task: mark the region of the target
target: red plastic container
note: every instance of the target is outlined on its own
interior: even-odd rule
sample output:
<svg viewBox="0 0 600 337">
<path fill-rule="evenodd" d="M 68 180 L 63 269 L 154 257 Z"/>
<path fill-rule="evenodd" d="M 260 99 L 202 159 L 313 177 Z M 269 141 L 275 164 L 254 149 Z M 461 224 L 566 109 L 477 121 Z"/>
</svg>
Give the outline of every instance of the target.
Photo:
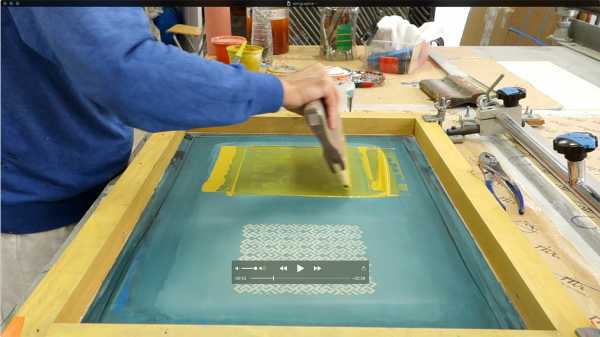
<svg viewBox="0 0 600 337">
<path fill-rule="evenodd" d="M 394 57 L 390 57 L 384 56 L 379 58 L 379 67 L 380 71 L 387 73 L 391 73 L 398 74 L 399 72 L 399 62 L 398 58 Z"/>
<path fill-rule="evenodd" d="M 229 64 L 229 57 L 227 51 L 227 47 L 233 45 L 241 45 L 242 43 L 247 41 L 245 37 L 239 36 L 216 36 L 211 39 L 211 42 L 215 48 L 216 59 L 222 63 Z"/>
</svg>

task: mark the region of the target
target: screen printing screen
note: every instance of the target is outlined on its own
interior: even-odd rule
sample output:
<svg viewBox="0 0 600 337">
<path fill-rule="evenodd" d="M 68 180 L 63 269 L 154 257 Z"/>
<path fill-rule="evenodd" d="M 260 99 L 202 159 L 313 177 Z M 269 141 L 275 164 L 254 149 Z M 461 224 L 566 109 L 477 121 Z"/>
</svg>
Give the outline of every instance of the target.
<svg viewBox="0 0 600 337">
<path fill-rule="evenodd" d="M 103 285 L 84 321 L 111 323 L 176 323 L 328 326 L 431 327 L 458 328 L 524 328 L 521 321 L 444 191 L 413 137 L 387 136 L 348 136 L 347 152 L 351 186 L 345 190 L 325 165 L 319 145 L 313 136 L 233 135 L 210 135 L 190 134 L 185 137 L 122 253 Z"/>
</svg>

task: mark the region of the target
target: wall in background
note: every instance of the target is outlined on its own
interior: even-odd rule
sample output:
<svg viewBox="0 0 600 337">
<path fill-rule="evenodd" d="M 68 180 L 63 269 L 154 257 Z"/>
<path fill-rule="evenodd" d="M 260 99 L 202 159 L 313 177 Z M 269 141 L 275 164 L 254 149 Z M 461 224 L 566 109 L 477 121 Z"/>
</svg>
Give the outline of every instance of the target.
<svg viewBox="0 0 600 337">
<path fill-rule="evenodd" d="M 434 21 L 443 27 L 444 31 L 443 38 L 444 38 L 445 46 L 455 47 L 460 45 L 461 40 L 470 9 L 470 7 L 437 7 L 435 11 L 435 17 Z"/>
<path fill-rule="evenodd" d="M 558 18 L 554 7 L 479 7 L 472 8 L 469 14 L 461 43 L 463 45 L 535 45 L 552 44 L 548 37 L 555 29 Z"/>
</svg>

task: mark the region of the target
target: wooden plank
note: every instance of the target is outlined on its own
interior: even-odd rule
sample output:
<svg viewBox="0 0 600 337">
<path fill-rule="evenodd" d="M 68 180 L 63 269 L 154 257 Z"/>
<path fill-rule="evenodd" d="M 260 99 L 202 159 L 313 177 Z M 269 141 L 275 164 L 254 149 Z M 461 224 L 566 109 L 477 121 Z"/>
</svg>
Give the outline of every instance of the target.
<svg viewBox="0 0 600 337">
<path fill-rule="evenodd" d="M 184 135 L 184 132 L 171 132 L 153 135 L 120 178 L 111 191 L 99 205 L 95 212 L 83 225 L 80 231 L 19 310 L 16 315 L 24 317 L 24 324 L 21 336 L 44 336 L 50 324 L 56 321 L 67 322 L 79 322 L 94 298 L 101 284 L 117 257 L 164 172 Z"/>
<path fill-rule="evenodd" d="M 586 259 L 579 253 L 579 249 L 566 237 L 562 226 L 546 207 L 538 202 L 534 195 L 535 191 L 528 190 L 526 186 L 521 186 L 525 199 L 526 211 L 524 215 L 518 214 L 517 209 L 508 190 L 501 188 L 496 189 L 499 196 L 507 201 L 508 213 L 512 220 L 513 224 L 529 242 L 544 263 L 566 290 L 568 295 L 578 306 L 593 325 L 600 328 L 600 276 L 594 268 L 586 263 Z M 546 124 L 535 130 L 548 141 L 550 148 L 552 139 L 559 134 L 572 131 L 585 131 L 600 135 L 600 119 L 592 115 L 585 118 L 587 111 L 572 117 L 560 115 L 545 116 Z M 469 136 L 463 144 L 455 144 L 458 150 L 471 166 L 472 172 L 483 181 L 478 165 L 479 154 L 484 151 L 494 151 L 485 143 L 481 142 L 478 136 Z M 594 151 L 587 156 L 586 163 L 588 173 L 600 180 L 600 151 Z M 596 216 L 571 193 L 561 188 L 565 194 L 573 200 L 574 204 L 580 208 L 583 214 L 593 221 L 600 227 L 600 219 Z M 444 128 L 458 125 L 457 114 L 450 113 L 447 117 Z M 515 144 L 522 154 L 530 159 L 533 165 L 538 166 L 541 175 L 545 170 L 525 150 Z M 548 183 L 553 183 L 559 187 L 563 184 L 547 173 Z M 599 229 L 589 228 L 594 231 Z"/>
<path fill-rule="evenodd" d="M 344 133 L 350 135 L 412 135 L 414 131 L 414 122 L 416 114 L 401 114 L 390 112 L 364 113 L 353 112 L 343 114 L 343 119 Z M 196 129 L 190 130 L 190 132 L 213 133 L 265 134 L 312 134 L 305 122 L 303 117 L 294 113 L 286 112 L 275 113 L 257 116 L 241 124 L 231 126 Z"/>
<path fill-rule="evenodd" d="M 562 105 L 558 102 L 542 93 L 530 83 L 520 78 L 492 59 L 486 58 L 482 58 L 474 62 L 467 59 L 461 59 L 453 61 L 458 67 L 484 84 L 489 85 L 495 81 L 500 74 L 504 74 L 505 76 L 496 87 L 497 89 L 508 86 L 517 86 L 525 88 L 528 96 L 519 103 L 524 107 L 528 106 L 535 109 L 561 109 Z"/>
<path fill-rule="evenodd" d="M 216 325 L 158 325 L 147 324 L 141 325 L 135 324 L 53 324 L 46 337 L 163 337 L 167 336 L 188 337 L 258 337 L 275 336 L 298 337 L 396 337 L 559 337 L 557 331 L 516 330 L 470 329 L 443 329 L 377 328 L 347 327 L 310 327 L 280 326 Z"/>
<path fill-rule="evenodd" d="M 468 47 L 451 48 L 447 47 L 435 47 L 436 52 L 454 64 L 463 71 L 487 85 L 491 84 L 502 72 L 506 76 L 498 86 L 517 86 L 524 87 L 527 91 L 527 98 L 521 101 L 522 105 L 538 109 L 560 109 L 561 105 L 535 88 L 531 84 L 512 73 L 492 59 L 477 55 Z M 425 79 L 439 79 L 444 77 L 445 73 L 430 60 L 412 74 L 399 75 L 395 74 L 385 74 L 386 78 L 385 83 L 382 87 L 355 90 L 353 105 L 358 108 L 362 105 L 387 104 L 406 105 L 431 105 L 431 100 L 418 87 L 418 81 Z M 363 49 L 358 47 L 358 58 L 352 61 L 335 62 L 322 60 L 318 56 L 318 46 L 290 46 L 290 53 L 275 56 L 275 62 L 294 66 L 300 69 L 318 62 L 326 65 L 346 67 L 352 69 L 364 69 Z"/>
<path fill-rule="evenodd" d="M 139 218 L 144 210 L 162 176 L 184 136 L 183 132 L 154 134 L 145 148 L 147 152 L 141 152 L 120 179 L 110 194 L 113 200 L 106 200 L 107 205 L 113 204 L 103 209 L 101 204 L 88 222 L 97 223 L 94 227 L 104 227 L 103 230 L 111 229 L 106 241 L 100 246 L 89 268 L 81 279 L 56 319 L 57 322 L 80 322 L 120 253 Z M 123 209 L 114 208 L 114 204 L 122 205 Z M 113 224 L 112 229 L 109 224 Z"/>
<path fill-rule="evenodd" d="M 565 291 L 528 242 L 512 224 L 511 220 L 478 178 L 478 174 L 461 155 L 438 125 L 418 120 L 415 126 L 415 135 L 418 142 L 462 217 L 482 250 L 529 329 L 556 329 L 564 336 L 575 336 L 575 328 L 589 326 L 589 322 L 581 311 L 568 296 Z"/>
<path fill-rule="evenodd" d="M 526 210 L 524 215 L 520 215 L 509 191 L 503 188 L 497 188 L 497 193 L 507 206 L 507 213 L 513 222 L 512 226 L 518 229 L 521 235 L 525 237 L 544 263 L 551 271 L 555 279 L 559 281 L 569 296 L 579 307 L 593 324 L 600 327 L 600 285 L 595 271 L 585 263 L 586 259 L 580 255 L 577 249 L 568 239 L 564 237 L 561 229 L 554 223 L 556 219 L 550 217 L 548 210 L 540 205 L 536 199 L 532 197 L 535 192 L 528 189 L 526 185 L 520 185 L 525 199 Z M 478 164 L 479 154 L 483 151 L 491 151 L 488 146 L 476 140 L 471 139 L 462 144 L 457 144 L 457 148 L 483 183 L 483 178 L 479 171 Z M 583 214 L 593 219 L 600 220 L 591 213 L 582 209 Z M 548 183 L 554 182 L 553 177 L 549 177 Z M 523 151 L 523 156 L 528 157 L 527 153 Z M 536 162 L 531 158 L 533 166 Z M 501 162 L 506 167 L 507 163 Z M 555 184 L 561 185 L 556 180 Z"/>
</svg>

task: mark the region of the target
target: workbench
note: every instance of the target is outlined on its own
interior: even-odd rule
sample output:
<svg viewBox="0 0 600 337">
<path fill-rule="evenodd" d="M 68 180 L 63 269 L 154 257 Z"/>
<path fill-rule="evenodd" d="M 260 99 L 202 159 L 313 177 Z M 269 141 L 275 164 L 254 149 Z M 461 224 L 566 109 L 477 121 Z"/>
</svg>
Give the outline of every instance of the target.
<svg viewBox="0 0 600 337">
<path fill-rule="evenodd" d="M 528 90 L 528 98 L 521 102 L 523 106 L 529 106 L 544 117 L 546 124 L 536 130 L 549 142 L 557 135 L 571 131 L 585 131 L 600 135 L 600 103 L 586 109 L 565 107 L 524 79 L 495 62 L 550 62 L 600 88 L 600 62 L 565 47 L 481 46 L 478 47 L 437 48 L 440 54 L 470 75 L 485 83 L 492 83 L 499 73 L 507 75 L 497 87 L 519 85 Z M 564 229 L 548 213 L 548 205 L 542 205 L 530 197 L 525 189 L 527 211 L 525 215 L 519 215 L 514 208 L 509 210 L 514 223 L 530 241 L 574 299 L 586 313 L 591 321 L 600 326 L 600 271 L 589 265 L 570 240 L 565 238 Z M 385 87 L 373 89 L 359 89 L 355 94 L 353 111 L 375 111 L 420 112 L 424 114 L 436 113 L 431 103 L 415 84 L 423 78 L 442 78 L 444 73 L 433 64 L 425 64 L 422 68 L 410 75 L 387 75 Z M 479 172 L 477 165 L 479 153 L 490 150 L 493 145 L 476 137 L 472 137 L 463 144 L 457 144 L 457 148 L 472 165 L 474 172 Z M 309 47 L 300 47 L 289 54 L 279 58 L 283 63 L 304 66 L 317 61 Z M 590 154 L 587 163 L 588 173 L 600 179 L 600 150 Z M 359 60 L 348 62 L 323 62 L 324 64 L 360 67 L 363 63 Z M 444 126 L 448 127 L 455 124 L 457 110 L 451 111 Z M 600 225 L 600 219 L 580 204 L 584 213 Z M 548 178 L 564 191 L 565 187 L 555 179 Z M 528 156 L 525 151 L 515 144 L 522 155 Z M 577 88 L 563 88 L 576 94 Z M 548 80 L 552 82 L 552 74 L 548 74 Z"/>
<path fill-rule="evenodd" d="M 539 60 L 543 58 L 564 65 L 577 75 L 599 86 L 600 76 L 594 76 L 600 66 L 581 55 L 561 47 L 506 47 L 473 47 L 469 48 L 444 48 L 444 53 L 470 74 L 485 83 L 490 83 L 497 76 L 497 72 L 485 72 L 491 68 L 499 69 L 507 75 L 502 85 L 514 85 L 526 87 L 530 95 L 524 104 L 543 111 L 552 111 L 545 116 L 546 124 L 539 132 L 549 139 L 562 132 L 587 130 L 596 134 L 600 134 L 600 119 L 596 111 L 590 111 L 589 117 L 582 113 L 571 116 L 553 112 L 562 110 L 561 104 L 497 64 L 494 60 L 527 60 L 527 56 Z M 592 269 L 569 240 L 564 237 L 552 218 L 547 215 L 547 210 L 525 191 L 527 210 L 525 215 L 520 215 L 509 205 L 509 214 L 514 226 L 532 247 L 528 252 L 538 252 L 534 261 L 542 260 L 567 291 L 568 295 L 595 325 L 600 320 L 600 284 L 597 271 Z M 428 114 L 433 113 L 432 104 L 416 85 L 419 79 L 443 77 L 444 73 L 433 64 L 426 64 L 423 68 L 410 75 L 387 75 L 385 87 L 370 89 L 359 89 L 355 95 L 353 114 L 349 116 L 374 114 L 372 118 L 376 119 L 379 111 L 388 111 L 382 118 L 393 116 Z M 493 147 L 492 143 L 476 137 L 455 146 L 471 166 L 471 175 L 482 180 L 477 164 L 478 153 Z M 289 54 L 276 57 L 276 62 L 302 67 L 318 61 L 316 47 L 292 47 Z M 600 153 L 593 153 L 588 165 L 592 174 L 600 177 Z M 85 222 L 94 217 L 95 209 L 112 190 L 111 184 L 80 223 Z M 357 68 L 362 66 L 362 61 L 322 63 Z M 293 115 L 285 110 L 273 115 L 284 118 Z M 348 330 L 330 330 L 329 333 L 355 333 Z M 165 150 L 173 146 L 164 140 L 160 146 Z M 273 329 L 263 333 L 277 333 L 281 330 Z M 454 122 L 451 111 L 448 125 Z M 80 229 L 81 225 L 73 232 L 75 237 Z M 566 57 L 573 58 L 573 62 L 566 61 Z M 307 333 L 304 329 L 293 333 Z M 461 335 L 468 336 L 468 332 L 462 331 Z M 63 333 L 69 329 L 57 329 Z M 141 146 L 147 140 L 142 139 Z M 519 58 L 521 51 L 523 59 Z M 588 212 L 589 217 L 595 217 Z M 216 330 L 212 332 L 224 333 Z"/>
<path fill-rule="evenodd" d="M 570 49 L 558 46 L 546 47 L 511 46 L 476 46 L 478 47 L 434 48 L 445 58 L 465 72 L 484 83 L 490 84 L 501 72 L 506 75 L 497 87 L 518 86 L 528 89 L 528 97 L 521 104 L 532 108 L 545 118 L 545 125 L 535 130 L 551 144 L 553 138 L 560 134 L 571 131 L 586 131 L 600 136 L 600 103 L 592 104 L 587 108 L 564 106 L 556 100 L 535 87 L 526 79 L 510 71 L 500 64 L 506 62 L 550 62 L 600 89 L 600 62 Z M 525 188 L 527 210 L 525 215 L 519 215 L 514 207 L 509 210 L 514 223 L 529 240 L 573 298 L 586 313 L 591 321 L 600 326 L 600 270 L 589 264 L 577 249 L 577 244 L 566 238 L 565 225 L 549 214 L 549 205 L 534 200 Z M 445 74 L 433 63 L 428 63 L 411 75 L 387 75 L 385 86 L 373 89 L 358 89 L 355 94 L 353 111 L 373 112 L 377 111 L 418 112 L 425 114 L 434 114 L 435 110 L 429 100 L 416 84 L 419 80 L 429 78 L 442 78 Z M 473 167 L 474 173 L 479 171 L 477 165 L 479 153 L 490 150 L 493 144 L 476 136 L 456 146 Z M 289 54 L 279 57 L 279 61 L 301 67 L 316 62 L 315 50 L 310 47 L 298 47 Z M 600 180 L 600 150 L 588 155 L 587 165 L 588 173 Z M 461 109 L 449 110 L 444 127 L 456 125 L 457 114 Z M 353 68 L 362 67 L 361 60 L 346 62 L 321 62 L 328 65 L 339 65 Z M 565 83 L 555 83 L 578 99 L 589 99 L 589 97 L 578 97 L 577 88 L 569 88 Z M 600 225 L 600 219 L 576 200 L 584 214 Z M 542 169 L 551 181 L 564 192 L 566 188 Z M 530 157 L 519 145 L 513 145 L 523 156 Z M 552 74 L 548 74 L 548 81 L 552 81 Z M 508 193 L 504 198 L 510 202 Z M 599 228 L 591 228 L 593 232 Z"/>
</svg>

